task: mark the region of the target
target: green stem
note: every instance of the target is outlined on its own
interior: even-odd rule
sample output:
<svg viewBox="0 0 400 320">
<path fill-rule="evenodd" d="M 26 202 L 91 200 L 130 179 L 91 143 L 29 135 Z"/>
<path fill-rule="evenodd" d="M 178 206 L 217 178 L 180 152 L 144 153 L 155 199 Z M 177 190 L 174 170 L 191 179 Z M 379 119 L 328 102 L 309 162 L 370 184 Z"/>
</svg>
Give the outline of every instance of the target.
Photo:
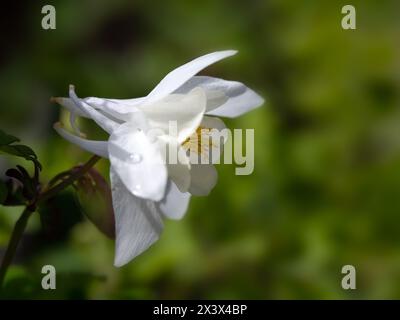
<svg viewBox="0 0 400 320">
<path fill-rule="evenodd" d="M 27 224 L 29 218 L 33 212 L 26 207 L 25 209 L 16 223 L 11 236 L 9 243 L 1 264 L 0 269 L 0 289 L 3 285 L 3 282 L 8 268 L 12 261 L 19 243 Z"/>
<path fill-rule="evenodd" d="M 68 178 L 64 180 L 60 183 L 44 192 L 40 195 L 39 195 L 37 203 L 44 201 L 52 197 L 70 185 L 89 171 L 96 163 L 98 161 L 101 159 L 100 157 L 95 155 L 90 158 L 88 162 L 87 162 L 75 172 L 68 177 Z"/>
<path fill-rule="evenodd" d="M 36 206 L 40 203 L 54 196 L 66 188 L 89 171 L 100 159 L 100 157 L 95 155 L 90 158 L 85 164 L 67 178 L 55 186 L 47 190 L 40 194 L 34 202 L 26 207 L 20 217 L 16 223 L 14 228 L 8 245 L 0 267 L 0 290 L 2 288 L 5 276 L 10 265 L 14 257 L 19 243 L 27 225 L 28 220 L 31 215 L 35 210 Z"/>
</svg>

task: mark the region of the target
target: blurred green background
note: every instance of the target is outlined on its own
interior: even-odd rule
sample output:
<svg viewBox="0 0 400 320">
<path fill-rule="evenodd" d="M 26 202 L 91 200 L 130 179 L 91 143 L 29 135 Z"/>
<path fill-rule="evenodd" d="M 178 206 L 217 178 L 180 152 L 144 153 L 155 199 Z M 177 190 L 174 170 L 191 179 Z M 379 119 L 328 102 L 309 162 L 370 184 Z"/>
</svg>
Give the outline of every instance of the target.
<svg viewBox="0 0 400 320">
<path fill-rule="evenodd" d="M 0 128 L 19 137 L 36 150 L 44 167 L 42 179 L 47 180 L 57 173 L 87 160 L 89 155 L 58 137 L 51 126 L 59 117 L 59 107 L 49 102 L 49 97 L 66 95 L 70 82 L 76 85 L 78 95 L 128 98 L 146 95 L 167 72 L 199 55 L 222 49 L 239 49 L 239 54 L 210 67 L 201 73 L 245 83 L 267 99 L 265 106 L 239 118 L 225 122 L 230 128 L 255 128 L 255 172 L 249 176 L 234 176 L 234 165 L 218 165 L 219 181 L 209 198 L 193 198 L 188 213 L 182 221 L 168 221 L 160 241 L 121 270 L 113 267 L 114 243 L 103 235 L 81 214 L 71 189 L 55 201 L 51 210 L 55 223 L 50 231 L 41 229 L 38 214 L 33 217 L 8 276 L 6 297 L 70 299 L 90 298 L 119 299 L 183 298 L 306 299 L 400 298 L 400 44 L 400 1 L 350 1 L 357 9 L 357 30 L 343 30 L 341 8 L 349 1 L 261 1 L 121 1 L 90 0 L 84 1 L 17 1 L 3 5 L 3 17 L 0 21 L 1 48 L 0 55 Z M 0 207 L 0 255 L 4 250 L 13 226 L 23 208 Z M 46 263 L 57 268 L 57 290 L 45 291 L 40 288 L 41 268 Z M 57 12 L 57 29 L 46 31 L 41 28 L 41 7 L 46 4 L 55 5 Z M 347 264 L 355 265 L 357 272 L 357 289 L 346 291 L 341 288 L 341 267 Z M 93 124 L 84 121 L 81 126 L 95 138 L 106 137 Z M 14 159 L 1 156 L 0 161 L 1 174 L 14 163 Z M 107 176 L 108 163 L 103 159 L 97 167 Z"/>
</svg>

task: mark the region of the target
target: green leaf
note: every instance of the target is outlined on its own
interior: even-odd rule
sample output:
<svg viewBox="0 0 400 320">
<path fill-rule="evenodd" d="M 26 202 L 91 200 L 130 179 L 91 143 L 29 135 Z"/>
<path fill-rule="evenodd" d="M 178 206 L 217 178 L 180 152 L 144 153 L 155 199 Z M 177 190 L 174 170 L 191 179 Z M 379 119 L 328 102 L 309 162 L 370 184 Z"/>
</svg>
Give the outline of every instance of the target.
<svg viewBox="0 0 400 320">
<path fill-rule="evenodd" d="M 35 159 L 36 159 L 36 156 L 32 149 L 26 146 L 22 145 L 3 145 L 5 146 L 0 146 L 0 150 L 4 153 L 21 157 L 23 157 L 28 160 Z"/>
<path fill-rule="evenodd" d="M 28 146 L 20 144 L 15 144 L 15 142 L 21 141 L 16 137 L 8 134 L 1 130 L 0 131 L 0 154 L 6 154 L 20 157 L 33 162 L 34 164 L 34 174 L 32 178 L 23 166 L 17 166 L 17 169 L 13 168 L 7 170 L 6 175 L 12 178 L 5 185 L 4 183 L 0 184 L 0 203 L 4 205 L 17 205 L 33 199 L 37 194 L 39 187 L 39 172 L 42 168 L 42 167 L 34 151 Z M 16 185 L 16 180 L 18 180 L 21 185 Z"/>
<path fill-rule="evenodd" d="M 0 131 L 0 146 L 4 145 L 8 145 L 15 142 L 19 142 L 20 140 L 16 137 L 8 134 L 1 130 Z"/>
<path fill-rule="evenodd" d="M 7 197 L 8 193 L 8 189 L 5 182 L 4 181 L 0 181 L 0 204 L 3 204 Z"/>
<path fill-rule="evenodd" d="M 9 135 L 4 132 L 0 130 L 0 153 L 3 153 L 16 156 L 21 157 L 27 160 L 34 162 L 35 167 L 41 170 L 43 168 L 37 158 L 37 156 L 33 150 L 29 147 L 25 145 L 17 144 L 13 144 L 19 141 L 19 139 L 13 136 Z"/>
</svg>

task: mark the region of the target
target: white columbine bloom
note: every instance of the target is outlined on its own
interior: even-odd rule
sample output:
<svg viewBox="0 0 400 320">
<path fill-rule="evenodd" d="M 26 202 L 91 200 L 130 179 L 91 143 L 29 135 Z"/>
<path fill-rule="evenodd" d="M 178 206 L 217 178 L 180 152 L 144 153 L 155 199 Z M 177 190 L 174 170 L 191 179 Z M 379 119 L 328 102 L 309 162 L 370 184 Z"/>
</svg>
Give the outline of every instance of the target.
<svg viewBox="0 0 400 320">
<path fill-rule="evenodd" d="M 76 134 L 68 132 L 58 122 L 54 127 L 60 135 L 71 142 L 90 152 L 110 160 L 111 164 L 110 173 L 111 185 L 116 227 L 116 243 L 115 266 L 122 266 L 144 251 L 158 239 L 163 227 L 163 217 L 180 220 L 186 212 L 191 195 L 207 195 L 217 182 L 217 173 L 213 164 L 192 164 L 185 151 L 190 144 L 188 138 L 202 134 L 209 129 L 224 129 L 224 123 L 215 116 L 228 117 L 237 117 L 261 105 L 264 101 L 261 97 L 241 83 L 204 76 L 195 76 L 199 71 L 220 60 L 237 53 L 233 49 L 207 54 L 181 66 L 171 72 L 145 97 L 124 100 L 89 97 L 82 99 L 75 94 L 74 87 L 70 85 L 69 98 L 52 99 L 70 111 L 70 123 Z M 110 134 L 108 141 L 97 141 L 85 139 L 75 124 L 75 116 L 91 118 L 103 129 Z M 165 158 L 165 148 L 174 147 L 177 151 L 179 161 L 171 164 Z M 172 134 L 169 129 L 170 121 L 176 121 L 178 131 Z"/>
</svg>

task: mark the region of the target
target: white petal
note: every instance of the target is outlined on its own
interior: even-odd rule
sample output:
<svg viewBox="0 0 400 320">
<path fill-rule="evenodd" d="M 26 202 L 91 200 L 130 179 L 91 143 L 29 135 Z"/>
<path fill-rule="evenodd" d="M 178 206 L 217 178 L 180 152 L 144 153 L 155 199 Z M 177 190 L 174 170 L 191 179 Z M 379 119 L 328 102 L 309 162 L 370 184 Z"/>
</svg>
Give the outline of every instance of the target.
<svg viewBox="0 0 400 320">
<path fill-rule="evenodd" d="M 181 192 L 187 192 L 190 186 L 191 177 L 190 172 L 190 165 L 178 163 L 176 164 L 167 164 L 168 176 L 174 183 Z"/>
<path fill-rule="evenodd" d="M 110 99 L 94 97 L 88 97 L 83 99 L 85 102 L 97 110 L 102 111 L 102 112 L 119 120 L 127 121 L 127 114 L 138 111 L 137 106 L 143 102 L 144 98 L 128 99 Z"/>
<path fill-rule="evenodd" d="M 115 99 L 92 97 L 87 97 L 82 99 L 86 104 L 99 111 L 107 115 L 119 120 L 126 121 L 126 114 L 128 114 L 137 111 L 136 106 L 140 105 L 144 101 L 145 97 L 138 98 L 132 99 Z M 92 118 L 81 108 L 77 107 L 73 100 L 71 98 L 59 97 L 51 98 L 51 102 L 55 102 L 59 104 L 67 109 L 71 112 L 81 117 Z"/>
<path fill-rule="evenodd" d="M 116 129 L 110 137 L 108 145 L 109 156 L 111 165 L 115 170 L 124 184 L 131 193 L 139 197 L 157 201 L 161 200 L 164 197 L 167 180 L 167 169 L 163 158 L 156 141 L 151 141 L 142 129 L 129 123 L 125 123 Z"/>
<path fill-rule="evenodd" d="M 174 182 L 178 189 L 182 192 L 187 192 L 190 186 L 191 177 L 190 172 L 190 165 L 189 158 L 187 157 L 185 152 L 183 148 L 182 147 L 183 154 L 184 152 L 185 161 L 180 160 L 182 157 L 178 156 L 178 161 L 175 163 L 167 163 L 168 177 Z"/>
<path fill-rule="evenodd" d="M 182 85 L 188 80 L 195 75 L 200 71 L 210 65 L 218 61 L 233 55 L 238 52 L 234 50 L 227 50 L 225 51 L 220 51 L 207 54 L 197 58 L 179 67 L 172 71 L 164 77 L 161 81 L 150 93 L 147 98 L 145 103 L 150 103 L 155 101 L 161 99 L 174 91 Z"/>
<path fill-rule="evenodd" d="M 167 186 L 167 191 L 165 196 L 163 200 L 158 203 L 160 209 L 165 216 L 171 219 L 178 220 L 182 218 L 185 214 L 188 208 L 190 200 L 190 193 L 186 192 L 181 192 L 173 182 L 170 179 Z"/>
<path fill-rule="evenodd" d="M 120 124 L 107 117 L 89 105 L 84 101 L 83 100 L 78 98 L 75 92 L 74 87 L 73 85 L 70 85 L 70 88 L 69 93 L 70 97 L 77 107 L 81 109 L 81 111 L 85 113 L 93 120 L 102 128 L 107 132 L 112 133 L 119 125 Z"/>
<path fill-rule="evenodd" d="M 160 148 L 162 148 L 162 153 L 165 158 L 165 162 L 167 166 L 168 176 L 175 184 L 181 192 L 187 192 L 190 185 L 190 162 L 185 150 L 179 142 L 175 139 L 169 136 L 162 136 L 159 138 L 160 142 Z"/>
<path fill-rule="evenodd" d="M 232 118 L 237 117 L 258 107 L 264 103 L 264 99 L 252 90 L 247 87 L 243 84 L 239 82 L 225 80 L 211 77 L 201 76 L 195 76 L 188 81 L 178 89 L 174 93 L 184 93 L 189 91 L 196 87 L 204 88 L 206 91 L 217 92 L 223 92 L 228 98 L 226 101 L 220 100 L 220 102 L 225 102 L 220 105 L 216 104 L 214 97 L 214 101 L 207 104 L 207 109 L 206 114 L 210 115 L 226 117 Z"/>
<path fill-rule="evenodd" d="M 70 124 L 75 133 L 79 135 L 79 136 L 83 136 L 76 123 L 76 118 L 77 116 L 86 118 L 90 118 L 90 117 L 85 111 L 78 107 L 76 105 L 72 99 L 71 98 L 59 97 L 53 97 L 49 100 L 52 102 L 58 103 L 59 104 L 70 112 Z"/>
<path fill-rule="evenodd" d="M 57 103 L 71 112 L 71 114 L 75 114 L 81 117 L 89 118 L 89 115 L 83 110 L 75 105 L 75 103 L 71 100 L 73 99 L 62 97 L 54 97 L 50 99 L 51 102 L 55 102 Z"/>
<path fill-rule="evenodd" d="M 110 175 L 112 190 L 113 209 L 114 209 L 116 229 L 116 248 L 114 266 L 121 267 L 143 252 L 158 240 L 163 228 L 163 224 L 160 212 L 155 202 L 136 197 L 129 192 L 121 181 L 118 175 L 111 168 Z"/>
<path fill-rule="evenodd" d="M 128 113 L 133 111 L 131 109 L 143 103 L 146 98 L 147 97 L 142 97 L 130 99 L 121 99 L 107 98 L 92 97 L 88 97 L 83 99 L 90 104 L 92 104 L 95 108 L 100 110 L 108 106 L 116 111 L 123 113 Z"/>
<path fill-rule="evenodd" d="M 147 98 L 145 97 L 139 97 L 139 98 L 121 99 L 115 99 L 113 98 L 107 99 L 113 102 L 121 104 L 127 107 L 132 107 L 137 106 L 144 102 L 144 100 Z M 130 112 L 130 110 L 126 110 L 126 112 Z M 124 111 L 125 113 L 125 109 L 120 111 Z"/>
<path fill-rule="evenodd" d="M 201 122 L 200 126 L 204 128 L 207 128 L 216 129 L 220 131 L 227 128 L 226 127 L 226 126 L 222 120 L 216 117 L 204 116 Z"/>
<path fill-rule="evenodd" d="M 201 196 L 205 196 L 209 194 L 212 189 L 213 189 L 217 182 L 218 176 L 217 172 L 214 166 L 210 164 L 191 164 L 191 185 L 189 191 L 192 195 Z"/>
<path fill-rule="evenodd" d="M 187 139 L 196 129 L 199 126 L 206 108 L 206 96 L 204 90 L 200 88 L 195 88 L 188 93 L 183 95 L 179 94 L 170 95 L 163 99 L 154 103 L 148 105 L 144 105 L 139 107 L 148 119 L 150 127 L 163 130 L 168 135 L 174 135 L 170 132 L 169 127 L 170 123 L 176 121 L 177 128 L 177 139 L 180 144 Z"/>
<path fill-rule="evenodd" d="M 105 158 L 108 158 L 108 152 L 107 141 L 97 141 L 84 139 L 70 133 L 64 129 L 63 129 L 59 123 L 54 124 L 54 129 L 65 139 L 76 145 L 89 152 Z"/>
<path fill-rule="evenodd" d="M 207 100 L 207 105 L 206 110 L 209 111 L 214 109 L 222 105 L 227 102 L 229 98 L 228 97 L 222 90 L 214 90 L 210 89 L 205 91 L 206 92 Z"/>
</svg>

